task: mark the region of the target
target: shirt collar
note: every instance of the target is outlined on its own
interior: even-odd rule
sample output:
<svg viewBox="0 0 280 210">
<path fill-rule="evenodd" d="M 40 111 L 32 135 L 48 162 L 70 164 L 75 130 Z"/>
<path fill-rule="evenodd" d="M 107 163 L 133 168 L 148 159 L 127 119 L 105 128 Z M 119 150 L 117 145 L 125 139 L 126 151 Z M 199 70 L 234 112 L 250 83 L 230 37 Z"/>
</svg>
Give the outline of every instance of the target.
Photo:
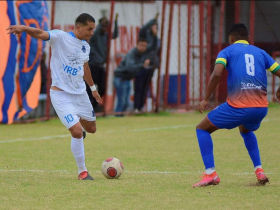
<svg viewBox="0 0 280 210">
<path fill-rule="evenodd" d="M 75 38 L 76 38 L 75 34 L 71 31 L 71 32 L 68 33 Z"/>
<path fill-rule="evenodd" d="M 71 31 L 72 32 L 68 32 L 72 37 L 76 38 L 75 34 Z M 87 42 L 85 40 L 81 40 L 83 42 Z M 78 40 L 79 40 L 79 39 L 78 38 Z"/>
<path fill-rule="evenodd" d="M 235 44 L 239 43 L 244 44 L 250 44 L 245 40 L 239 40 L 234 43 Z"/>
</svg>

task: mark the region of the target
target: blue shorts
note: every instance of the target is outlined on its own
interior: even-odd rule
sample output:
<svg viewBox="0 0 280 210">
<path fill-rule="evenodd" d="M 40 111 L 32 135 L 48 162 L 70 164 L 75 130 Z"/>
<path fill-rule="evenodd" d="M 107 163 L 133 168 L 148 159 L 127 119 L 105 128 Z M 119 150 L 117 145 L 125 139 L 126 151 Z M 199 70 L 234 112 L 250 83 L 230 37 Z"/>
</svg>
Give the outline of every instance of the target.
<svg viewBox="0 0 280 210">
<path fill-rule="evenodd" d="M 257 130 L 260 126 L 260 124 L 262 120 L 267 114 L 268 109 L 267 107 L 263 107 L 241 108 L 235 108 L 231 106 L 226 102 L 225 102 L 210 112 L 207 116 L 210 122 L 216 127 L 220 129 L 232 129 L 241 125 L 242 125 L 247 129 L 251 131 Z"/>
</svg>

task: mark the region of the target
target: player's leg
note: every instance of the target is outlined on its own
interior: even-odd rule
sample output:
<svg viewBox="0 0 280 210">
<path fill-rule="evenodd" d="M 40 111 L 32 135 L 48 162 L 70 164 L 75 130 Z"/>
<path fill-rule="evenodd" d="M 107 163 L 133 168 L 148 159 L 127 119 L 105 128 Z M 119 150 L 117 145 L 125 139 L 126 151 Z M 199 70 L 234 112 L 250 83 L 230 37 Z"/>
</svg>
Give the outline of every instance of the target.
<svg viewBox="0 0 280 210">
<path fill-rule="evenodd" d="M 82 127 L 79 121 L 79 118 L 76 111 L 76 107 L 74 105 L 75 97 L 71 94 L 69 94 L 63 91 L 55 91 L 51 90 L 50 94 L 52 103 L 57 114 L 61 121 L 70 132 L 71 134 L 71 150 L 75 159 L 78 168 L 78 172 L 79 176 L 78 179 L 93 179 L 88 173 L 85 164 L 84 146 L 83 141 L 83 136 Z M 88 97 L 86 93 L 85 94 L 88 100 L 88 104 L 91 108 L 91 105 Z"/>
<path fill-rule="evenodd" d="M 75 103 L 74 103 L 77 114 L 80 117 L 79 122 L 69 129 L 72 135 L 73 136 L 75 132 L 75 129 L 77 134 L 79 133 L 79 137 L 83 136 L 82 126 L 88 133 L 95 133 L 96 131 L 96 118 L 95 113 L 90 103 L 89 98 L 87 94 L 78 94 L 80 95 L 75 95 Z M 77 163 L 79 172 L 79 180 L 93 179 L 88 173 L 86 168 L 85 165 L 85 154 L 84 149 L 83 138 L 79 138 L 73 140 L 71 146 L 72 151 Z"/>
<path fill-rule="evenodd" d="M 240 133 L 244 140 L 245 145 L 249 155 L 253 163 L 255 172 L 256 175 L 259 183 L 262 184 L 269 182 L 269 178 L 265 176 L 264 171 L 262 168 L 261 160 L 260 155 L 257 139 L 253 131 L 258 129 L 263 118 L 266 116 L 267 112 L 267 108 L 248 108 L 250 112 L 248 115 L 249 121 L 248 121 L 242 125 L 239 126 Z"/>
<path fill-rule="evenodd" d="M 79 121 L 75 125 L 70 128 L 69 129 L 70 132 L 72 137 L 71 138 L 71 150 L 76 162 L 78 169 L 78 175 L 79 173 L 78 179 L 81 180 L 93 180 L 93 179 L 88 173 L 85 163 L 85 156 L 83 138 L 83 134 L 82 127 Z"/>
<path fill-rule="evenodd" d="M 251 131 L 247 129 L 242 125 L 239 126 L 240 133 L 244 140 L 245 145 L 252 161 L 254 165 L 256 171 L 257 168 L 262 168 L 261 165 L 261 160 L 258 145 L 257 139 L 253 131 Z"/>
<path fill-rule="evenodd" d="M 203 161 L 206 169 L 204 178 L 198 183 L 194 185 L 194 187 L 201 186 L 206 186 L 212 184 L 219 184 L 220 180 L 215 170 L 214 158 L 213 151 L 213 145 L 211 137 L 211 133 L 219 129 L 231 129 L 236 127 L 240 125 L 244 117 L 243 110 L 232 107 L 226 102 L 217 107 L 208 114 L 206 118 L 205 118 L 198 124 L 196 128 L 197 136 Z"/>
<path fill-rule="evenodd" d="M 91 133 L 95 133 L 96 131 L 96 121 L 89 121 L 82 119 L 80 119 L 80 122 L 83 127 L 84 128 L 86 132 Z"/>
<path fill-rule="evenodd" d="M 214 158 L 213 149 L 213 144 L 212 139 L 210 134 L 218 129 L 217 127 L 216 127 L 212 124 L 211 123 L 207 117 L 206 117 L 197 125 L 196 130 L 196 132 L 199 146 L 201 154 L 205 168 L 205 172 L 204 176 L 201 181 L 193 185 L 193 187 L 197 187 L 210 185 L 214 185 L 219 184 L 220 180 L 215 170 Z"/>
<path fill-rule="evenodd" d="M 96 118 L 94 109 L 90 106 L 89 96 L 88 98 L 87 94 L 81 94 L 76 96 L 75 97 L 76 100 L 75 104 L 75 108 L 77 111 L 77 113 L 80 118 L 80 120 L 79 121 L 83 129 L 88 133 L 95 133 L 96 131 Z"/>
</svg>

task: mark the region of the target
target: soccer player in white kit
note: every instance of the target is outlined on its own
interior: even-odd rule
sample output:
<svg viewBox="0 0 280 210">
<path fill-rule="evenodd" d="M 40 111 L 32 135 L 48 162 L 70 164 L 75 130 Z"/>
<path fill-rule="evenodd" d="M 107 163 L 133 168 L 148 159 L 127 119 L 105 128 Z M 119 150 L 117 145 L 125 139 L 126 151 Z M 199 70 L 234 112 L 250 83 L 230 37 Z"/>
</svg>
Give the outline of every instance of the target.
<svg viewBox="0 0 280 210">
<path fill-rule="evenodd" d="M 95 26 L 95 19 L 89 14 L 83 13 L 76 18 L 74 31 L 68 33 L 60 30 L 45 31 L 37 28 L 29 27 L 22 25 L 13 25 L 8 28 L 8 34 L 20 34 L 24 32 L 35 38 L 41 39 L 49 42 L 52 50 L 52 53 L 50 65 L 52 78 L 52 83 L 50 93 L 52 104 L 61 121 L 71 133 L 71 149 L 77 165 L 78 167 L 78 180 L 93 180 L 93 178 L 89 175 L 85 165 L 85 159 L 83 139 L 83 128 L 90 133 L 96 133 L 96 119 L 95 114 L 86 91 L 85 81 L 90 86 L 93 95 L 97 102 L 101 102 L 101 98 L 95 87 L 88 64 L 90 48 L 89 44 L 84 40 L 89 40 L 93 33 Z"/>
</svg>

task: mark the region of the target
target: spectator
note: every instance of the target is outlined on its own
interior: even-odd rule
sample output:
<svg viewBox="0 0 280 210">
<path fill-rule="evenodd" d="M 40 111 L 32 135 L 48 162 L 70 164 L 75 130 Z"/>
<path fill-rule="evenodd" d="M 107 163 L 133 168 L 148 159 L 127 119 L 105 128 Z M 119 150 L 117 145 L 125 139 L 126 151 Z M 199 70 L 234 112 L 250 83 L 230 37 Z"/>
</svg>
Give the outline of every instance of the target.
<svg viewBox="0 0 280 210">
<path fill-rule="evenodd" d="M 128 52 L 114 72 L 114 85 L 116 89 L 117 93 L 117 104 L 115 110 L 116 113 L 117 111 L 117 116 L 123 116 L 123 113 L 126 109 L 128 105 L 130 91 L 131 87 L 130 82 L 135 76 L 137 72 L 142 71 L 140 70 L 145 71 L 149 70 L 149 67 L 153 64 L 153 60 L 150 60 L 151 56 L 147 51 L 147 46 L 148 44 L 146 40 L 142 38 L 139 38 L 138 42 L 137 40 L 137 46 Z"/>
<path fill-rule="evenodd" d="M 158 25 L 157 21 L 158 17 L 158 12 L 155 18 L 151 20 L 141 28 L 139 33 L 139 37 L 142 38 L 146 39 L 148 43 L 147 49 L 147 53 L 151 53 L 150 54 L 155 60 L 153 67 L 152 65 L 149 71 L 139 71 L 137 74 L 135 78 L 134 88 L 134 109 L 136 113 L 141 112 L 142 111 L 146 101 L 147 95 L 154 71 L 158 66 L 159 56 L 158 58 L 158 53 L 160 46 L 160 41 L 157 36 L 158 29 Z"/>
<path fill-rule="evenodd" d="M 90 51 L 90 55 L 89 64 L 91 72 L 92 78 L 97 87 L 97 89 L 101 97 L 104 96 L 106 87 L 105 88 L 106 82 L 106 74 L 104 64 L 106 63 L 107 55 L 107 47 L 109 35 L 108 30 L 110 30 L 108 26 L 109 26 L 109 22 L 107 18 L 105 17 L 101 17 L 103 18 L 99 19 L 99 24 L 95 30 L 93 36 L 90 38 L 89 43 L 91 48 Z M 87 92 L 91 102 L 94 109 L 97 109 L 98 104 L 94 98 L 93 98 L 91 90 L 87 84 Z M 118 37 L 118 12 L 115 17 L 115 22 L 114 31 L 112 36 L 112 40 Z"/>
</svg>

